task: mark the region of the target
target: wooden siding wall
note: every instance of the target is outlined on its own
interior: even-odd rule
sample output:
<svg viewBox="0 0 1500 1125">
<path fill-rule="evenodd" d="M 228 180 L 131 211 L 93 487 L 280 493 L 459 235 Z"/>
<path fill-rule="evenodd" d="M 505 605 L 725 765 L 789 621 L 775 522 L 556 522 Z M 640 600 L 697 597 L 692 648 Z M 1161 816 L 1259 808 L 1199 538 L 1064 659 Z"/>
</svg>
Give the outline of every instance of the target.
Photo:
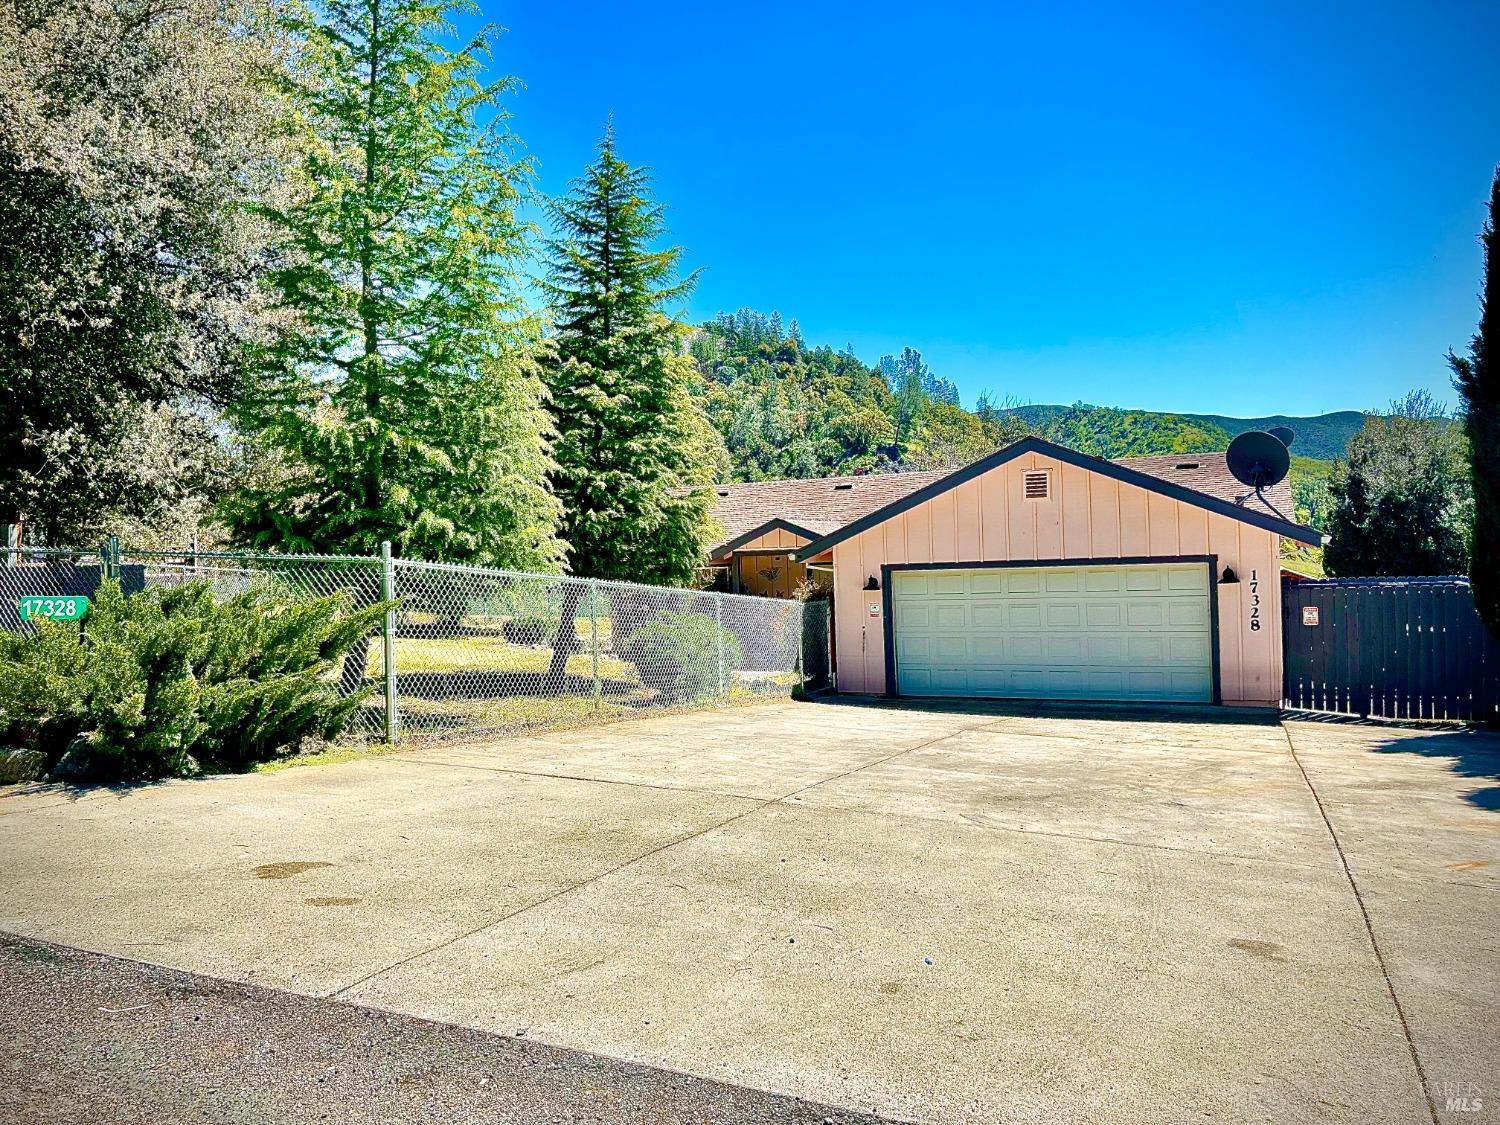
<svg viewBox="0 0 1500 1125">
<path fill-rule="evenodd" d="M 1278 704 L 1282 688 L 1281 603 L 1279 540 L 1275 534 L 1037 454 L 1028 454 L 997 468 L 834 547 L 838 687 L 840 691 L 877 694 L 885 691 L 883 620 L 869 614 L 869 604 L 882 602 L 881 594 L 862 590 L 870 575 L 880 577 L 882 564 L 921 562 L 989 562 L 1216 554 L 1219 574 L 1228 565 L 1242 581 L 1214 587 L 1219 617 L 1221 696 L 1226 703 Z M 1025 501 L 1021 474 L 1034 469 L 1051 469 L 1051 495 L 1047 501 Z M 1259 598 L 1259 629 L 1251 628 L 1252 573 Z"/>
<path fill-rule="evenodd" d="M 789 549 L 803 545 L 809 541 L 805 538 L 783 529 L 777 528 L 738 547 L 737 551 L 760 550 Z"/>
</svg>

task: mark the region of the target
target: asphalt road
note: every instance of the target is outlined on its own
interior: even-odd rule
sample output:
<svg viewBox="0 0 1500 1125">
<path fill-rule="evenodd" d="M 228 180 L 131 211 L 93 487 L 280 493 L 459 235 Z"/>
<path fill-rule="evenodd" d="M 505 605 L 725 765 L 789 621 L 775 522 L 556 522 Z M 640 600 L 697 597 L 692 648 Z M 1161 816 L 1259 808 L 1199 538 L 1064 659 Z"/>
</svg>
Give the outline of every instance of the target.
<svg viewBox="0 0 1500 1125">
<path fill-rule="evenodd" d="M 78 1125 L 139 1123 L 476 1122 L 802 1122 L 852 1125 L 886 1120 L 528 1041 L 520 1034 L 508 1037 L 190 974 L 0 934 L 0 1121 Z"/>
</svg>

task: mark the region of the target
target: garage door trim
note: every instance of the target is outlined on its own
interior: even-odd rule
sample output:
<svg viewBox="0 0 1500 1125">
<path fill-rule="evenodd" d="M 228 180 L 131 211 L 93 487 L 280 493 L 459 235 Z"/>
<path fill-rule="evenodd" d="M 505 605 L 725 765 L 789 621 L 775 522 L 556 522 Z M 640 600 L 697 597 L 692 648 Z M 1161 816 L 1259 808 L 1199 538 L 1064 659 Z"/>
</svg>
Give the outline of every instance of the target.
<svg viewBox="0 0 1500 1125">
<path fill-rule="evenodd" d="M 1108 567 L 1112 566 L 1199 563 L 1207 567 L 1210 619 L 1210 638 L 1212 703 L 1221 704 L 1218 590 L 1217 554 L 1047 559 L 1043 560 L 892 563 L 881 564 L 881 580 L 884 650 L 885 696 L 899 698 L 894 631 L 894 614 L 893 573 L 901 571 L 982 570 L 989 569 L 1032 569 L 1056 567 Z"/>
</svg>

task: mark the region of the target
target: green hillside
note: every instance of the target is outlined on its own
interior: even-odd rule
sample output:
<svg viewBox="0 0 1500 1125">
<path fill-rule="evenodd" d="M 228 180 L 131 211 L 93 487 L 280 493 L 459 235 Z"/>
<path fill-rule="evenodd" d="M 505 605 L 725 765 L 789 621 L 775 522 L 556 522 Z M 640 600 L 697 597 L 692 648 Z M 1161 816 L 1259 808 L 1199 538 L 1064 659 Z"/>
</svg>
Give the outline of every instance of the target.
<svg viewBox="0 0 1500 1125">
<path fill-rule="evenodd" d="M 1350 438 L 1363 426 L 1364 414 L 1350 410 L 1313 416 L 1297 417 L 1283 415 L 1243 418 L 1207 414 L 1169 413 L 1150 411 L 1130 411 L 1132 415 L 1156 416 L 1176 424 L 1184 421 L 1222 430 L 1231 437 L 1249 430 L 1261 430 L 1276 426 L 1287 426 L 1297 433 L 1293 451 L 1300 456 L 1321 460 L 1330 460 L 1345 455 Z M 1014 408 L 1010 411 L 1031 425 L 1041 425 L 1080 410 L 1078 406 L 1048 405 L 1028 405 Z"/>
<path fill-rule="evenodd" d="M 1085 404 L 1002 407 L 986 394 L 971 411 L 961 405 L 958 388 L 927 365 L 918 351 L 909 347 L 869 365 L 846 348 L 809 345 L 796 321 L 743 308 L 714 318 L 691 331 L 687 348 L 700 373 L 697 388 L 706 415 L 722 437 L 728 479 L 753 481 L 845 473 L 957 468 L 1031 433 L 1101 458 L 1222 451 L 1242 431 L 1286 425 L 1298 433 L 1293 449 L 1302 467 L 1294 476 L 1306 482 L 1308 506 L 1316 509 L 1315 492 L 1327 469 L 1313 464 L 1344 455 L 1350 438 L 1363 424 L 1363 415 L 1352 410 L 1306 418 L 1279 416 L 1248 418 L 1126 409 Z"/>
</svg>

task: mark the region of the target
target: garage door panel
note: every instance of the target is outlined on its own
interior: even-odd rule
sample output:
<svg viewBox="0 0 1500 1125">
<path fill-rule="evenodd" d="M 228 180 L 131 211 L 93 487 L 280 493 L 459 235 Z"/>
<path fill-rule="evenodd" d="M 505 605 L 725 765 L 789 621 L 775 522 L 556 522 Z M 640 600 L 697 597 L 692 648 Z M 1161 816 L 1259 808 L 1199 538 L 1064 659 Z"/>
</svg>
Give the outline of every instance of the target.
<svg viewBox="0 0 1500 1125">
<path fill-rule="evenodd" d="M 1043 606 L 1036 602 L 1002 604 L 1001 620 L 1003 627 L 1009 630 L 1039 630 L 1043 624 Z"/>
<path fill-rule="evenodd" d="M 1075 632 L 1068 633 L 1052 633 L 1045 637 L 1043 646 L 1047 662 L 1052 665 L 1063 664 L 1075 665 L 1090 662 L 1086 635 Z"/>
<path fill-rule="evenodd" d="M 1002 665 L 1007 662 L 1007 639 L 1004 634 L 996 632 L 975 633 L 971 638 L 969 650 L 970 660 L 975 665 L 991 664 Z"/>
<path fill-rule="evenodd" d="M 969 587 L 971 594 L 1002 594 L 1005 590 L 1005 579 L 1002 571 L 996 570 L 987 571 L 967 572 L 972 575 Z"/>
<path fill-rule="evenodd" d="M 1083 623 L 1082 605 L 1075 601 L 1053 601 L 1044 606 L 1044 618 L 1048 628 L 1070 629 L 1080 627 Z"/>
<path fill-rule="evenodd" d="M 1041 571 L 1012 571 L 1008 572 L 1005 589 L 1008 594 L 1035 594 L 1041 592 Z"/>
<path fill-rule="evenodd" d="M 1168 573 L 1168 588 L 1173 591 L 1189 593 L 1199 593 L 1203 587 L 1203 576 L 1195 572 L 1196 568 L 1171 569 Z"/>
<path fill-rule="evenodd" d="M 1126 592 L 1153 592 L 1162 590 L 1165 585 L 1165 578 L 1162 572 L 1153 568 L 1130 567 L 1126 570 L 1124 576 L 1124 588 Z"/>
<path fill-rule="evenodd" d="M 967 572 L 951 571 L 953 572 L 938 572 L 931 581 L 931 588 L 934 593 L 945 595 L 952 594 L 968 594 Z"/>
<path fill-rule="evenodd" d="M 999 601 L 972 602 L 968 616 L 968 622 L 974 629 L 1004 629 L 1011 624 L 1009 611 L 1013 608 Z"/>
<path fill-rule="evenodd" d="M 902 658 L 906 665 L 916 667 L 928 664 L 932 659 L 930 636 L 910 632 L 902 639 Z"/>
<path fill-rule="evenodd" d="M 1121 593 L 1122 575 L 1117 569 L 1092 569 L 1084 572 L 1084 589 L 1090 593 Z"/>
<path fill-rule="evenodd" d="M 1129 658 L 1132 663 L 1149 664 L 1160 664 L 1167 658 L 1167 647 L 1166 638 L 1160 634 L 1135 632 L 1126 636 Z"/>
<path fill-rule="evenodd" d="M 1121 626 L 1124 615 L 1123 607 L 1117 600 L 1091 602 L 1086 606 L 1085 623 L 1089 628 L 1108 628 Z"/>
<path fill-rule="evenodd" d="M 1012 665 L 1042 665 L 1045 661 L 1043 639 L 1041 634 L 1034 633 L 1007 636 L 1001 639 L 1000 651 L 1002 652 L 1004 663 Z"/>
<path fill-rule="evenodd" d="M 971 660 L 970 641 L 968 637 L 945 635 L 932 638 L 930 642 L 930 660 L 934 663 L 957 663 L 961 665 Z"/>
<path fill-rule="evenodd" d="M 1173 634 L 1169 640 L 1169 662 L 1174 665 L 1200 666 L 1210 661 L 1210 637 L 1206 634 Z"/>
<path fill-rule="evenodd" d="M 1197 603 L 1196 599 L 1192 600 L 1174 598 L 1165 602 L 1167 623 L 1174 628 L 1197 627 L 1207 630 L 1209 625 L 1207 606 Z"/>
<path fill-rule="evenodd" d="M 1096 634 L 1092 633 L 1087 635 L 1086 653 L 1087 661 L 1092 664 L 1106 666 L 1125 666 L 1131 661 L 1128 635 L 1122 633 L 1108 634 Z"/>
<path fill-rule="evenodd" d="M 1167 621 L 1166 603 L 1157 598 L 1139 598 L 1125 602 L 1126 624 L 1132 628 L 1158 628 L 1164 626 Z"/>
<path fill-rule="evenodd" d="M 1123 566 L 999 568 L 894 573 L 892 590 L 898 691 L 911 695 L 1041 698 L 1207 700 L 1213 691 L 1208 568 L 1200 563 Z"/>
<path fill-rule="evenodd" d="M 950 603 L 934 602 L 929 620 L 929 627 L 937 629 L 966 628 L 970 623 L 971 614 L 968 606 L 960 602 Z"/>
</svg>

